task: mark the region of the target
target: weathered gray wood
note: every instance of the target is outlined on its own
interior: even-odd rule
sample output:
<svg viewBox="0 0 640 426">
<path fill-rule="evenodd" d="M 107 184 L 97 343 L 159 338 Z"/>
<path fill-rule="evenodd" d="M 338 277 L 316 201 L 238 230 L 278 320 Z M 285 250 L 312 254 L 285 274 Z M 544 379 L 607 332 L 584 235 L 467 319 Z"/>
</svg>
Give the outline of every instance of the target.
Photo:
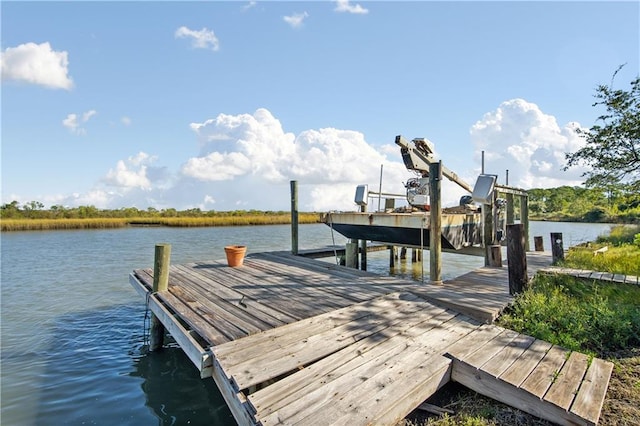
<svg viewBox="0 0 640 426">
<path fill-rule="evenodd" d="M 298 245 L 299 245 L 298 238 L 298 224 L 299 220 L 298 205 L 298 182 L 293 179 L 290 183 L 291 207 L 291 250 L 292 254 L 297 255 L 299 250 Z"/>
<path fill-rule="evenodd" d="M 492 375 L 498 377 L 510 367 L 526 350 L 535 340 L 533 337 L 520 334 L 517 336 L 499 352 L 497 353 L 481 366 L 483 370 Z"/>
<path fill-rule="evenodd" d="M 548 401 L 566 410 L 568 410 L 573 401 L 587 369 L 588 359 L 586 355 L 576 352 L 572 352 L 544 397 L 544 400 Z"/>
<path fill-rule="evenodd" d="M 452 316 L 451 311 L 444 311 L 435 316 L 425 317 L 420 313 L 416 315 L 425 318 L 410 324 L 399 323 L 391 327 L 378 337 L 374 336 L 356 344 L 308 367 L 283 380 L 282 382 L 250 396 L 250 401 L 255 404 L 258 411 L 265 415 L 270 414 L 308 394 L 339 378 L 349 375 L 358 383 L 362 375 L 359 369 L 366 364 L 368 369 L 385 368 L 387 361 L 400 353 L 419 348 L 431 347 L 431 350 L 435 350 L 463 337 L 477 328 L 478 324 L 460 315 Z"/>
<path fill-rule="evenodd" d="M 554 381 L 569 355 L 569 351 L 554 345 L 545 355 L 545 356 L 535 369 L 522 384 L 521 388 L 526 390 L 537 397 L 542 398 Z"/>
<path fill-rule="evenodd" d="M 506 204 L 506 224 L 511 224 L 515 223 L 514 194 L 510 193 L 506 193 L 508 194 L 505 194 Z"/>
<path fill-rule="evenodd" d="M 164 243 L 155 245 L 153 285 L 153 293 L 166 291 L 168 288 L 170 261 L 171 245 Z M 153 313 L 150 320 L 149 351 L 156 351 L 162 348 L 164 341 L 165 328 L 160 320 Z"/>
<path fill-rule="evenodd" d="M 536 367 L 552 346 L 550 343 L 540 340 L 536 340 L 499 376 L 500 379 L 519 388 L 524 381 Z"/>
<path fill-rule="evenodd" d="M 430 239 L 429 243 L 430 263 L 430 281 L 435 284 L 441 284 L 442 280 L 441 271 L 441 262 L 442 242 L 441 244 L 442 228 L 441 188 L 442 170 L 442 166 L 441 162 L 434 162 L 429 165 L 430 205 L 429 220 L 430 218 Z"/>
<path fill-rule="evenodd" d="M 212 359 L 212 355 L 189 333 L 163 304 L 158 302 L 158 295 L 149 295 L 149 309 L 154 313 L 154 317 L 163 324 L 163 328 L 165 327 L 169 331 L 191 361 L 201 373 L 201 377 L 209 377 L 211 373 Z M 132 274 L 130 277 L 130 282 L 133 286 L 144 290 L 144 285 Z"/>
<path fill-rule="evenodd" d="M 523 230 L 525 241 L 525 251 L 528 252 L 530 251 L 529 236 L 529 216 L 528 199 L 528 195 L 520 195 L 521 223 L 525 229 Z"/>
<path fill-rule="evenodd" d="M 256 419 L 250 414 L 250 410 L 247 406 L 246 398 L 244 394 L 235 390 L 225 373 L 217 361 L 214 358 L 212 376 L 226 403 L 239 426 L 252 426 L 257 424 Z"/>
<path fill-rule="evenodd" d="M 452 380 L 456 381 L 473 390 L 481 394 L 544 419 L 549 420 L 557 424 L 563 425 L 567 425 L 585 424 L 584 419 L 547 401 L 542 400 L 537 396 L 521 389 L 517 389 L 512 385 L 506 382 L 496 378 L 483 370 L 479 370 L 457 359 L 453 359 L 451 377 Z"/>
<path fill-rule="evenodd" d="M 606 394 L 611 374 L 614 366 L 611 362 L 596 358 L 593 358 L 572 405 L 570 411 L 582 418 L 587 420 L 590 424 L 595 425 L 598 421 Z"/>
<path fill-rule="evenodd" d="M 507 254 L 508 264 L 509 286 L 509 294 L 514 295 L 521 293 L 526 289 L 529 279 L 527 269 L 527 259 L 525 247 L 524 225 L 520 224 L 507 225 Z"/>
</svg>

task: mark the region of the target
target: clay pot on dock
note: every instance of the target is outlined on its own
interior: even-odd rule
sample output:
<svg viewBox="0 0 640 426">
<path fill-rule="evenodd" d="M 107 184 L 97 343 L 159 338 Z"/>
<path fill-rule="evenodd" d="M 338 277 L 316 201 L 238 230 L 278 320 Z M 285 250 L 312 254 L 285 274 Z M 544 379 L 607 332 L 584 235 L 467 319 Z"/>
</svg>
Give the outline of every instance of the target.
<svg viewBox="0 0 640 426">
<path fill-rule="evenodd" d="M 227 262 L 230 267 L 235 267 L 242 266 L 246 252 L 247 247 L 240 245 L 231 245 L 224 248 L 227 258 Z"/>
</svg>

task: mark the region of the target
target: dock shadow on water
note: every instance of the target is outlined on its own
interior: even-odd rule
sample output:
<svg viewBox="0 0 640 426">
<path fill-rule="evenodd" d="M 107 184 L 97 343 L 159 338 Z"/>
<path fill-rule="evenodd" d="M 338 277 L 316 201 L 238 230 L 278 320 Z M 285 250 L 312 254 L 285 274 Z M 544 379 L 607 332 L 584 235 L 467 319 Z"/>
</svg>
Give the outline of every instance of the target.
<svg viewBox="0 0 640 426">
<path fill-rule="evenodd" d="M 64 314 L 52 320 L 50 334 L 43 350 L 37 349 L 3 348 L 2 357 L 3 380 L 2 387 L 2 424 L 12 425 L 227 425 L 236 424 L 212 379 L 201 379 L 198 372 L 177 345 L 171 342 L 161 351 L 150 353 L 145 343 L 144 316 L 145 306 L 137 303 L 112 306 L 87 312 Z"/>
</svg>

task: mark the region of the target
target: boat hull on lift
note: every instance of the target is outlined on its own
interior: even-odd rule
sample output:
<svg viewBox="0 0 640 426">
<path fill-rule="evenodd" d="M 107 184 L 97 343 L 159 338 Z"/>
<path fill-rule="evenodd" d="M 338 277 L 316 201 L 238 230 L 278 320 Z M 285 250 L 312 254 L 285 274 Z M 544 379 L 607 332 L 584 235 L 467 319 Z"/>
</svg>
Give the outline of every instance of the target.
<svg viewBox="0 0 640 426">
<path fill-rule="evenodd" d="M 430 221 L 428 212 L 399 213 L 327 212 L 322 215 L 322 221 L 336 231 L 348 238 L 355 239 L 381 242 L 393 245 L 429 248 L 430 238 Z M 453 214 L 442 214 L 441 225 L 442 235 L 441 240 L 443 249 L 460 250 L 481 245 L 482 227 L 481 213 L 455 213 Z"/>
</svg>

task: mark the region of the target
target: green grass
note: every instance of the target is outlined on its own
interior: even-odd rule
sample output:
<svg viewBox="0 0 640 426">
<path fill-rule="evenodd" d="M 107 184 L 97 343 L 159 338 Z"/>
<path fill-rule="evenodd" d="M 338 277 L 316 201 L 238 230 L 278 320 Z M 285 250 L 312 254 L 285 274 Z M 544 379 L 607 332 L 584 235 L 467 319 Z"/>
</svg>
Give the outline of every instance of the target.
<svg viewBox="0 0 640 426">
<path fill-rule="evenodd" d="M 1 231 L 55 230 L 74 229 L 92 229 L 119 228 L 129 226 L 155 226 L 188 227 L 229 226 L 284 224 L 292 223 L 290 213 L 272 214 L 248 213 L 237 215 L 223 215 L 196 217 L 147 217 L 125 218 L 99 218 L 77 219 L 66 218 L 56 219 L 2 219 L 0 226 Z M 315 213 L 299 213 L 298 220 L 300 224 L 320 223 L 319 215 Z"/>
<path fill-rule="evenodd" d="M 640 287 L 636 285 L 603 283 L 564 276 L 548 276 L 538 275 L 532 281 L 529 289 L 519 296 L 513 306 L 504 313 L 498 321 L 499 325 L 572 350 L 598 355 L 621 350 L 631 346 L 640 346 Z"/>
</svg>

